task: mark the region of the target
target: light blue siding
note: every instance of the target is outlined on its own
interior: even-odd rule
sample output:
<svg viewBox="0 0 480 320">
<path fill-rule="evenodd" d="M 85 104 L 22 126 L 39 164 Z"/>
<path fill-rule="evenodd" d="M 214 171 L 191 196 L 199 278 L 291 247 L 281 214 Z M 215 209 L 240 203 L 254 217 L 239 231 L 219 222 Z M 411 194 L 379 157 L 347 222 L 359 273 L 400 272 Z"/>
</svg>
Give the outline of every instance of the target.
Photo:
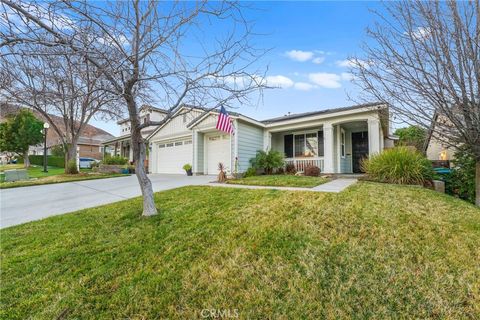
<svg viewBox="0 0 480 320">
<path fill-rule="evenodd" d="M 264 132 L 262 128 L 239 121 L 237 130 L 238 138 L 238 158 L 239 172 L 243 172 L 247 170 L 250 165 L 249 160 L 255 156 L 257 150 L 263 150 L 263 146 Z"/>
</svg>

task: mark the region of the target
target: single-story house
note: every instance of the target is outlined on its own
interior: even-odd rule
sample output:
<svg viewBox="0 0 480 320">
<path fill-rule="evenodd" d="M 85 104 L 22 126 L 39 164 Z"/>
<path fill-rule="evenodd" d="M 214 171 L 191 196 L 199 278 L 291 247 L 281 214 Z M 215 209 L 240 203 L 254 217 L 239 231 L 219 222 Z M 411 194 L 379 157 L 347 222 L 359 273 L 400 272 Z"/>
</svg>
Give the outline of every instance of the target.
<svg viewBox="0 0 480 320">
<path fill-rule="evenodd" d="M 153 173 L 183 173 L 183 164 L 192 164 L 194 174 L 217 174 L 220 161 L 226 166 L 228 173 L 246 171 L 250 165 L 249 160 L 255 156 L 257 150 L 277 150 L 285 154 L 286 162 L 295 165 L 298 171 L 303 171 L 307 165 L 316 165 L 325 173 L 361 173 L 361 160 L 371 154 L 379 153 L 385 148 L 392 147 L 394 138 L 390 133 L 388 105 L 383 103 L 372 103 L 341 108 L 295 114 L 259 121 L 235 112 L 229 112 L 236 132 L 232 135 L 219 131 L 215 128 L 219 111 L 193 107 L 182 107 L 165 123 L 154 130 L 147 138 L 149 142 L 149 171 Z"/>
</svg>

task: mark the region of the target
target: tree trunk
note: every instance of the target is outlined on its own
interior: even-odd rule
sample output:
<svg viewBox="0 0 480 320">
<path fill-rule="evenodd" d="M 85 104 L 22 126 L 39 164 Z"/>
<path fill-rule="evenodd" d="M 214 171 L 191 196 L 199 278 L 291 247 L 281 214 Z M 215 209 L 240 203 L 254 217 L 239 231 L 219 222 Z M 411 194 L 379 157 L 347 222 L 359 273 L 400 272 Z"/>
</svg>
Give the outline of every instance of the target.
<svg viewBox="0 0 480 320">
<path fill-rule="evenodd" d="M 158 213 L 157 209 L 155 205 L 152 185 L 150 180 L 147 175 L 144 164 L 146 157 L 146 147 L 140 132 L 140 130 L 132 130 L 132 135 L 131 139 L 133 154 L 133 159 L 135 163 L 135 172 L 142 192 L 143 198 L 143 216 L 149 216 L 154 215 Z"/>
<path fill-rule="evenodd" d="M 151 182 L 147 175 L 144 164 L 146 157 L 146 147 L 141 134 L 141 130 L 137 128 L 140 124 L 137 112 L 136 103 L 132 95 L 125 95 L 129 111 L 131 128 L 131 146 L 133 153 L 133 159 L 135 163 L 135 171 L 141 190 L 143 198 L 143 209 L 142 216 L 150 216 L 158 213 L 154 200 L 153 190 Z"/>
<path fill-rule="evenodd" d="M 28 150 L 23 153 L 24 163 L 24 168 L 28 168 L 30 167 L 30 163 L 28 155 Z"/>
<path fill-rule="evenodd" d="M 77 169 L 72 172 L 70 172 L 69 167 L 69 163 L 72 159 L 76 164 L 77 148 L 77 141 L 75 140 L 70 144 L 66 146 L 67 149 L 65 153 L 65 159 L 66 163 L 65 168 L 65 173 L 70 174 L 78 173 Z"/>
<path fill-rule="evenodd" d="M 477 158 L 476 163 L 476 172 L 475 179 L 476 197 L 475 204 L 480 207 L 480 158 Z"/>
</svg>

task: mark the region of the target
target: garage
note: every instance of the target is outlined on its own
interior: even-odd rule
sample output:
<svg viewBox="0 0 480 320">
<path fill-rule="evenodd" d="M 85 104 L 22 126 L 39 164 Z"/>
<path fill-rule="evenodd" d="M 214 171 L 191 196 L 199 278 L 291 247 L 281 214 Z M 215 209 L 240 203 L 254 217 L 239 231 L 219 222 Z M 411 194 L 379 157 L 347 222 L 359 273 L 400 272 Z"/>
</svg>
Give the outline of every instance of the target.
<svg viewBox="0 0 480 320">
<path fill-rule="evenodd" d="M 230 135 L 221 135 L 217 134 L 215 135 L 211 135 L 206 137 L 206 150 L 207 174 L 214 175 L 218 174 L 218 165 L 221 161 L 226 167 L 228 172 L 230 172 Z"/>
<path fill-rule="evenodd" d="M 185 173 L 182 167 L 186 164 L 192 164 L 193 154 L 193 148 L 192 141 L 189 137 L 189 139 L 171 141 L 165 142 L 161 142 L 157 144 L 156 163 L 156 173 L 160 173 L 181 174 Z"/>
</svg>

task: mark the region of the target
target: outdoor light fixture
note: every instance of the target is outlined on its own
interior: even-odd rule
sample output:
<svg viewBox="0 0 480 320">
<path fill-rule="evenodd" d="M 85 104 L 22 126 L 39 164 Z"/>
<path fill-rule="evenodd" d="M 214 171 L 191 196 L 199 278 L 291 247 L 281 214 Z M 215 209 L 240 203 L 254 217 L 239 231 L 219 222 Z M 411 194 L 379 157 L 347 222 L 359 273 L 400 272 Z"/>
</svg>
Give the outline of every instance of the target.
<svg viewBox="0 0 480 320">
<path fill-rule="evenodd" d="M 47 167 L 47 134 L 49 126 L 49 123 L 45 122 L 43 125 L 44 131 L 44 158 L 43 160 L 44 168 L 43 172 L 48 172 Z"/>
</svg>

